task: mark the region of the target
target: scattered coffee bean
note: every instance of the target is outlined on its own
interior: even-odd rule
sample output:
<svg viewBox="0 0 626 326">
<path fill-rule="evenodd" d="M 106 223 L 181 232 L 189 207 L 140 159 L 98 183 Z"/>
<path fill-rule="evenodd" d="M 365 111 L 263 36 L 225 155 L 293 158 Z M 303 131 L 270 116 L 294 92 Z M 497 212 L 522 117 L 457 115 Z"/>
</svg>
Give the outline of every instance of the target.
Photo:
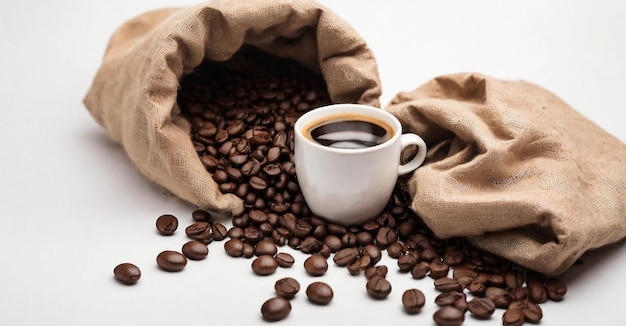
<svg viewBox="0 0 626 326">
<path fill-rule="evenodd" d="M 386 278 L 379 276 L 374 276 L 368 280 L 366 284 L 366 288 L 367 292 L 372 298 L 381 300 L 386 298 L 390 294 L 392 287 L 390 283 Z"/>
<path fill-rule="evenodd" d="M 388 272 L 388 267 L 385 265 L 381 265 L 377 266 L 371 266 L 365 269 L 365 278 L 370 279 L 375 276 L 386 277 L 386 276 Z"/>
<path fill-rule="evenodd" d="M 165 214 L 160 216 L 159 216 L 156 221 L 156 227 L 158 231 L 160 234 L 168 236 L 173 234 L 176 230 L 178 226 L 178 219 L 173 215 L 169 214 Z"/>
<path fill-rule="evenodd" d="M 289 277 L 285 277 L 276 281 L 275 286 L 275 290 L 278 296 L 280 296 L 289 299 L 293 298 L 300 290 L 300 285 L 298 281 L 293 278 Z"/>
<path fill-rule="evenodd" d="M 554 278 L 549 278 L 551 279 L 546 280 L 545 286 L 548 298 L 554 301 L 561 301 L 564 297 L 567 292 L 567 288 L 564 282 Z"/>
<path fill-rule="evenodd" d="M 279 267 L 287 268 L 293 266 L 295 262 L 295 260 L 293 256 L 289 254 L 284 252 L 281 252 L 276 254 L 274 258 L 275 258 Z"/>
<path fill-rule="evenodd" d="M 434 283 L 435 289 L 441 292 L 448 292 L 455 291 L 459 292 L 463 290 L 460 283 L 456 280 L 452 278 L 444 277 L 435 280 Z"/>
<path fill-rule="evenodd" d="M 310 301 L 316 304 L 322 305 L 326 305 L 330 303 L 333 298 L 334 294 L 332 289 L 327 283 L 321 282 L 314 282 L 308 285 L 306 290 L 306 294 L 309 300 Z"/>
<path fill-rule="evenodd" d="M 228 231 L 226 227 L 221 223 L 216 223 L 212 225 L 212 229 L 213 239 L 217 241 L 221 241 L 227 237 Z"/>
<path fill-rule="evenodd" d="M 328 264 L 326 258 L 318 254 L 313 254 L 307 258 L 304 262 L 304 267 L 306 271 L 309 275 L 316 276 L 321 276 L 325 274 L 328 268 Z"/>
<path fill-rule="evenodd" d="M 278 321 L 283 319 L 287 317 L 291 310 L 291 305 L 289 301 L 283 297 L 280 296 L 269 299 L 263 303 L 261 309 L 261 313 L 264 319 L 268 321 Z"/>
<path fill-rule="evenodd" d="M 433 319 L 436 324 L 440 326 L 458 326 L 463 324 L 464 320 L 464 312 L 452 306 L 443 306 L 436 311 L 433 315 Z"/>
<path fill-rule="evenodd" d="M 268 255 L 262 255 L 253 260 L 251 267 L 254 273 L 261 276 L 265 276 L 273 274 L 276 270 L 278 266 L 277 261 L 272 256 Z"/>
<path fill-rule="evenodd" d="M 197 222 L 210 222 L 211 220 L 211 213 L 205 210 L 199 209 L 192 211 L 192 219 Z"/>
<path fill-rule="evenodd" d="M 232 257 L 239 257 L 243 256 L 243 241 L 237 238 L 231 238 L 231 239 L 225 242 L 224 244 L 224 248 L 227 254 Z"/>
<path fill-rule="evenodd" d="M 177 272 L 183 270 L 187 263 L 187 258 L 181 253 L 175 251 L 167 250 L 158 254 L 156 260 L 159 267 L 165 271 L 172 272 Z"/>
<path fill-rule="evenodd" d="M 508 308 L 504 313 L 502 316 L 502 322 L 503 326 L 522 326 L 525 320 L 525 317 L 522 309 L 516 308 Z"/>
<path fill-rule="evenodd" d="M 182 247 L 182 252 L 188 259 L 197 260 L 201 260 L 207 257 L 209 251 L 208 246 L 201 242 L 196 240 L 192 240 L 185 243 Z"/>
<path fill-rule="evenodd" d="M 478 297 L 474 298 L 468 302 L 468 309 L 476 318 L 481 319 L 487 319 L 491 317 L 497 307 L 495 305 L 490 299 Z"/>
<path fill-rule="evenodd" d="M 267 255 L 273 256 L 276 255 L 278 249 L 275 243 L 267 238 L 256 243 L 254 247 L 254 253 L 256 256 Z"/>
<path fill-rule="evenodd" d="M 114 277 L 120 282 L 127 285 L 132 285 L 136 283 L 140 279 L 141 275 L 141 271 L 137 266 L 131 263 L 121 263 L 114 268 Z"/>
<path fill-rule="evenodd" d="M 418 289 L 408 289 L 403 293 L 402 298 L 402 303 L 405 311 L 410 314 L 415 314 L 420 312 L 422 308 L 425 304 L 425 297 L 422 291 Z"/>
<path fill-rule="evenodd" d="M 512 299 L 508 291 L 502 288 L 492 287 L 487 287 L 484 296 L 489 299 L 494 303 L 497 308 L 501 308 L 506 309 L 512 301 Z"/>
</svg>

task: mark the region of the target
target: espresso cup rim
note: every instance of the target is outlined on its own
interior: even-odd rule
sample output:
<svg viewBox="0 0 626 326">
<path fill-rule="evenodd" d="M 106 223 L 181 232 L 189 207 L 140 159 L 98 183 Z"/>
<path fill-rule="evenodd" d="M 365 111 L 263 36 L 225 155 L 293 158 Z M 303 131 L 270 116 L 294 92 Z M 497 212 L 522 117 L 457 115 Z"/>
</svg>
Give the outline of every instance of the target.
<svg viewBox="0 0 626 326">
<path fill-rule="evenodd" d="M 381 108 L 363 104 L 340 103 L 342 104 L 332 104 L 316 108 L 309 111 L 304 114 L 297 119 L 294 125 L 294 130 L 296 137 L 300 138 L 315 148 L 331 152 L 346 154 L 350 155 L 361 154 L 379 150 L 383 148 L 391 146 L 401 136 L 402 130 L 401 125 L 398 119 L 390 113 Z M 380 144 L 374 146 L 363 148 L 338 148 L 325 146 L 311 140 L 304 136 L 303 129 L 305 121 L 314 115 L 323 115 L 326 110 L 327 111 L 346 110 L 349 108 L 356 108 L 370 112 L 376 112 L 384 117 L 385 122 L 389 123 L 394 130 L 393 136 L 388 140 Z M 364 113 L 361 111 L 353 111 L 359 113 Z M 381 117 L 375 116 L 376 119 Z"/>
</svg>

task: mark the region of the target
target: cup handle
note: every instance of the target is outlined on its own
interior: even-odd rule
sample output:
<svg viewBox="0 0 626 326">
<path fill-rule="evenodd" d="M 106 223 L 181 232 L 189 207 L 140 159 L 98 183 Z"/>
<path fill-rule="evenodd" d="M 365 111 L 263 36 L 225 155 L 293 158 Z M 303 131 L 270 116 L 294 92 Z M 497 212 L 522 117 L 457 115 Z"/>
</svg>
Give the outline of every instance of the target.
<svg viewBox="0 0 626 326">
<path fill-rule="evenodd" d="M 398 170 L 398 175 L 406 174 L 413 171 L 419 167 L 424 161 L 426 157 L 427 148 L 425 143 L 423 139 L 419 136 L 411 133 L 401 134 L 401 148 L 404 149 L 410 145 L 415 145 L 418 147 L 418 151 L 415 157 L 411 160 L 405 164 L 399 165 Z"/>
</svg>

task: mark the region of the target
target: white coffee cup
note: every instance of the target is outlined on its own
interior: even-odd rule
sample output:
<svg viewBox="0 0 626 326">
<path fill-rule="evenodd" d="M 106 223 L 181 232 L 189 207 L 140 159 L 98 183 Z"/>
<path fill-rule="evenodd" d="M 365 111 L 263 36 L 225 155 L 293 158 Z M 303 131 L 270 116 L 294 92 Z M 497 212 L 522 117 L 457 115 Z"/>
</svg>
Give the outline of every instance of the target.
<svg viewBox="0 0 626 326">
<path fill-rule="evenodd" d="M 402 134 L 402 127 L 397 118 L 382 109 L 370 106 L 355 104 L 333 104 L 312 110 L 304 114 L 295 122 L 295 167 L 301 191 L 310 210 L 316 215 L 329 221 L 345 225 L 352 225 L 364 222 L 377 216 L 381 213 L 392 195 L 398 176 L 413 171 L 423 163 L 426 155 L 426 145 L 422 138 L 412 133 Z M 361 147 L 364 140 L 380 140 L 371 133 L 354 133 L 347 135 L 338 124 L 327 128 L 336 128 L 334 132 L 325 133 L 316 128 L 330 123 L 348 120 L 370 122 L 387 131 L 388 139 L 379 144 L 367 147 Z M 400 164 L 401 151 L 409 145 L 415 145 L 419 148 L 417 155 L 405 164 Z M 358 141 L 334 142 L 345 136 L 349 138 L 358 138 Z M 313 139 L 323 133 L 319 142 Z"/>
</svg>

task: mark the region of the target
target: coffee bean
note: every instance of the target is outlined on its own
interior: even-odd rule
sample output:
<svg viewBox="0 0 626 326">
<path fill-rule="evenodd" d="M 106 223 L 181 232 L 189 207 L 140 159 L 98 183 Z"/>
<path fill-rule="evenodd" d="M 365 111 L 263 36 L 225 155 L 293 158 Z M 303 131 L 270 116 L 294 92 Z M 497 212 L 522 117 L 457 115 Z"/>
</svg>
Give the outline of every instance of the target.
<svg viewBox="0 0 626 326">
<path fill-rule="evenodd" d="M 401 272 L 408 272 L 414 267 L 417 262 L 417 258 L 409 253 L 398 258 L 397 263 L 398 267 Z"/>
<path fill-rule="evenodd" d="M 527 282 L 528 293 L 527 296 L 530 301 L 537 303 L 545 303 L 548 299 L 548 293 L 543 283 L 535 280 L 532 280 Z"/>
<path fill-rule="evenodd" d="M 380 249 L 386 249 L 390 244 L 396 242 L 398 239 L 396 232 L 391 228 L 387 227 L 381 227 L 378 231 L 376 235 L 376 242 Z"/>
<path fill-rule="evenodd" d="M 380 249 L 376 246 L 372 244 L 369 244 L 364 246 L 361 250 L 362 254 L 365 255 L 369 256 L 371 260 L 371 265 L 374 265 L 378 263 L 382 258 L 382 253 Z"/>
<path fill-rule="evenodd" d="M 432 260 L 434 261 L 431 261 L 429 266 L 430 274 L 429 274 L 432 278 L 437 279 L 447 277 L 447 276 L 449 272 L 449 265 L 446 263 L 442 261 L 436 260 Z"/>
<path fill-rule="evenodd" d="M 262 255 L 253 260 L 252 265 L 252 269 L 254 273 L 261 276 L 265 276 L 273 274 L 277 270 L 278 264 L 274 257 L 267 255 Z"/>
<path fill-rule="evenodd" d="M 371 279 L 372 277 L 377 276 L 386 277 L 386 276 L 388 272 L 388 267 L 385 265 L 380 265 L 378 266 L 370 266 L 365 269 L 365 276 L 367 279 Z"/>
<path fill-rule="evenodd" d="M 141 272 L 139 268 L 135 265 L 131 263 L 121 263 L 115 267 L 113 271 L 115 279 L 124 284 L 129 285 L 133 285 L 139 280 L 141 276 Z"/>
<path fill-rule="evenodd" d="M 291 310 L 291 305 L 289 301 L 283 297 L 280 296 L 269 299 L 263 303 L 261 309 L 261 313 L 264 319 L 268 321 L 278 321 L 283 319 L 287 317 Z"/>
<path fill-rule="evenodd" d="M 435 280 L 434 283 L 435 289 L 441 292 L 461 291 L 462 289 L 460 283 L 456 280 L 452 278 L 444 277 Z"/>
<path fill-rule="evenodd" d="M 244 254 L 242 253 L 243 247 L 243 241 L 237 238 L 231 238 L 231 239 L 225 242 L 224 244 L 224 248 L 227 254 L 232 257 L 240 257 Z"/>
<path fill-rule="evenodd" d="M 307 258 L 304 262 L 304 267 L 307 273 L 312 276 L 321 276 L 325 274 L 328 268 L 328 264 L 326 258 L 318 254 L 313 254 Z"/>
<path fill-rule="evenodd" d="M 469 293 L 475 296 L 481 297 L 485 295 L 486 287 L 483 282 L 477 281 L 473 281 L 467 288 Z"/>
<path fill-rule="evenodd" d="M 192 212 L 192 219 L 197 222 L 211 222 L 212 218 L 212 216 L 210 212 L 202 209 L 197 209 Z"/>
<path fill-rule="evenodd" d="M 301 241 L 300 246 L 300 250 L 304 253 L 318 253 L 322 246 L 322 242 L 312 236 L 307 236 Z"/>
<path fill-rule="evenodd" d="M 165 271 L 172 272 L 177 272 L 183 270 L 187 263 L 187 258 L 182 254 L 176 251 L 166 250 L 158 254 L 156 260 L 159 267 Z"/>
<path fill-rule="evenodd" d="M 196 240 L 192 240 L 185 243 L 182 247 L 182 252 L 188 259 L 197 260 L 201 260 L 207 257 L 209 251 L 208 246 L 203 243 Z"/>
<path fill-rule="evenodd" d="M 501 288 L 495 287 L 487 287 L 484 296 L 489 299 L 495 304 L 497 308 L 501 308 L 506 309 L 512 301 L 510 294 L 507 290 Z"/>
<path fill-rule="evenodd" d="M 156 227 L 158 231 L 160 234 L 168 236 L 173 234 L 176 230 L 178 226 L 178 220 L 174 215 L 166 214 L 158 217 L 156 221 Z"/>
<path fill-rule="evenodd" d="M 224 239 L 227 237 L 228 231 L 226 227 L 223 224 L 219 223 L 214 223 L 211 228 L 214 240 L 219 241 Z"/>
<path fill-rule="evenodd" d="M 420 312 L 422 308 L 425 304 L 425 297 L 423 292 L 418 289 L 408 289 L 403 293 L 402 298 L 402 303 L 405 311 L 410 314 L 415 314 Z"/>
<path fill-rule="evenodd" d="M 333 290 L 327 283 L 321 282 L 313 282 L 307 286 L 306 293 L 308 300 L 316 304 L 322 305 L 326 305 L 330 303 L 333 298 L 334 294 Z"/>
<path fill-rule="evenodd" d="M 420 261 L 419 263 L 415 264 L 415 265 L 411 270 L 411 274 L 414 279 L 421 279 L 423 278 L 429 273 L 430 269 L 430 265 L 428 262 L 424 261 Z"/>
<path fill-rule="evenodd" d="M 479 319 L 489 319 L 494 312 L 496 308 L 495 304 L 489 299 L 477 297 L 478 298 L 474 298 L 468 302 L 468 309 L 473 315 L 475 317 Z"/>
<path fill-rule="evenodd" d="M 452 306 L 443 306 L 436 311 L 433 315 L 433 319 L 436 324 L 440 326 L 458 326 L 463 324 L 464 320 L 464 312 Z"/>
<path fill-rule="evenodd" d="M 211 227 L 210 223 L 206 222 L 196 222 L 186 227 L 185 231 L 188 237 L 192 238 L 193 239 L 203 239 L 210 235 L 211 233 Z"/>
<path fill-rule="evenodd" d="M 554 278 L 549 278 L 551 279 L 546 280 L 545 286 L 548 298 L 554 301 L 561 301 L 564 297 L 567 292 L 567 288 L 564 282 Z"/>
<path fill-rule="evenodd" d="M 524 283 L 524 276 L 522 272 L 518 270 L 510 270 L 512 271 L 508 271 L 505 275 L 505 283 L 507 287 L 512 289 L 515 288 L 521 287 Z"/>
<path fill-rule="evenodd" d="M 356 260 L 358 258 L 359 254 L 357 249 L 353 248 L 347 248 L 339 250 L 335 255 L 334 254 L 333 260 L 337 266 L 346 266 L 350 264 Z"/>
<path fill-rule="evenodd" d="M 277 252 L 278 249 L 275 243 L 271 240 L 267 239 L 263 239 L 256 243 L 254 247 L 254 255 L 259 256 L 263 255 L 267 255 L 274 256 Z"/>
<path fill-rule="evenodd" d="M 300 285 L 298 281 L 293 278 L 289 277 L 285 277 L 276 281 L 274 287 L 277 294 L 279 296 L 289 299 L 293 298 L 300 290 Z"/>
<path fill-rule="evenodd" d="M 254 255 L 254 245 L 249 242 L 243 242 L 242 252 L 242 256 L 246 258 L 252 258 Z"/>
<path fill-rule="evenodd" d="M 374 276 L 368 280 L 366 284 L 366 288 L 367 292 L 372 298 L 381 300 L 386 298 L 390 294 L 392 287 L 390 283 L 386 278 L 379 276 Z"/>
<path fill-rule="evenodd" d="M 435 299 L 435 303 L 440 306 L 451 305 L 455 305 L 455 303 L 459 300 L 465 300 L 466 298 L 464 293 L 457 291 L 451 291 L 447 292 L 444 292 L 439 294 Z"/>
<path fill-rule="evenodd" d="M 286 268 L 290 267 L 294 265 L 295 261 L 294 257 L 288 253 L 280 252 L 275 255 L 275 258 L 279 267 L 283 267 Z"/>
<path fill-rule="evenodd" d="M 502 316 L 502 322 L 503 326 L 522 326 L 525 320 L 525 317 L 523 312 L 522 309 L 517 308 L 508 308 L 504 313 Z"/>
<path fill-rule="evenodd" d="M 531 323 L 536 324 L 540 322 L 543 316 L 542 310 L 539 305 L 539 304 L 526 300 L 523 305 L 522 312 L 523 310 L 525 320 Z"/>
</svg>

